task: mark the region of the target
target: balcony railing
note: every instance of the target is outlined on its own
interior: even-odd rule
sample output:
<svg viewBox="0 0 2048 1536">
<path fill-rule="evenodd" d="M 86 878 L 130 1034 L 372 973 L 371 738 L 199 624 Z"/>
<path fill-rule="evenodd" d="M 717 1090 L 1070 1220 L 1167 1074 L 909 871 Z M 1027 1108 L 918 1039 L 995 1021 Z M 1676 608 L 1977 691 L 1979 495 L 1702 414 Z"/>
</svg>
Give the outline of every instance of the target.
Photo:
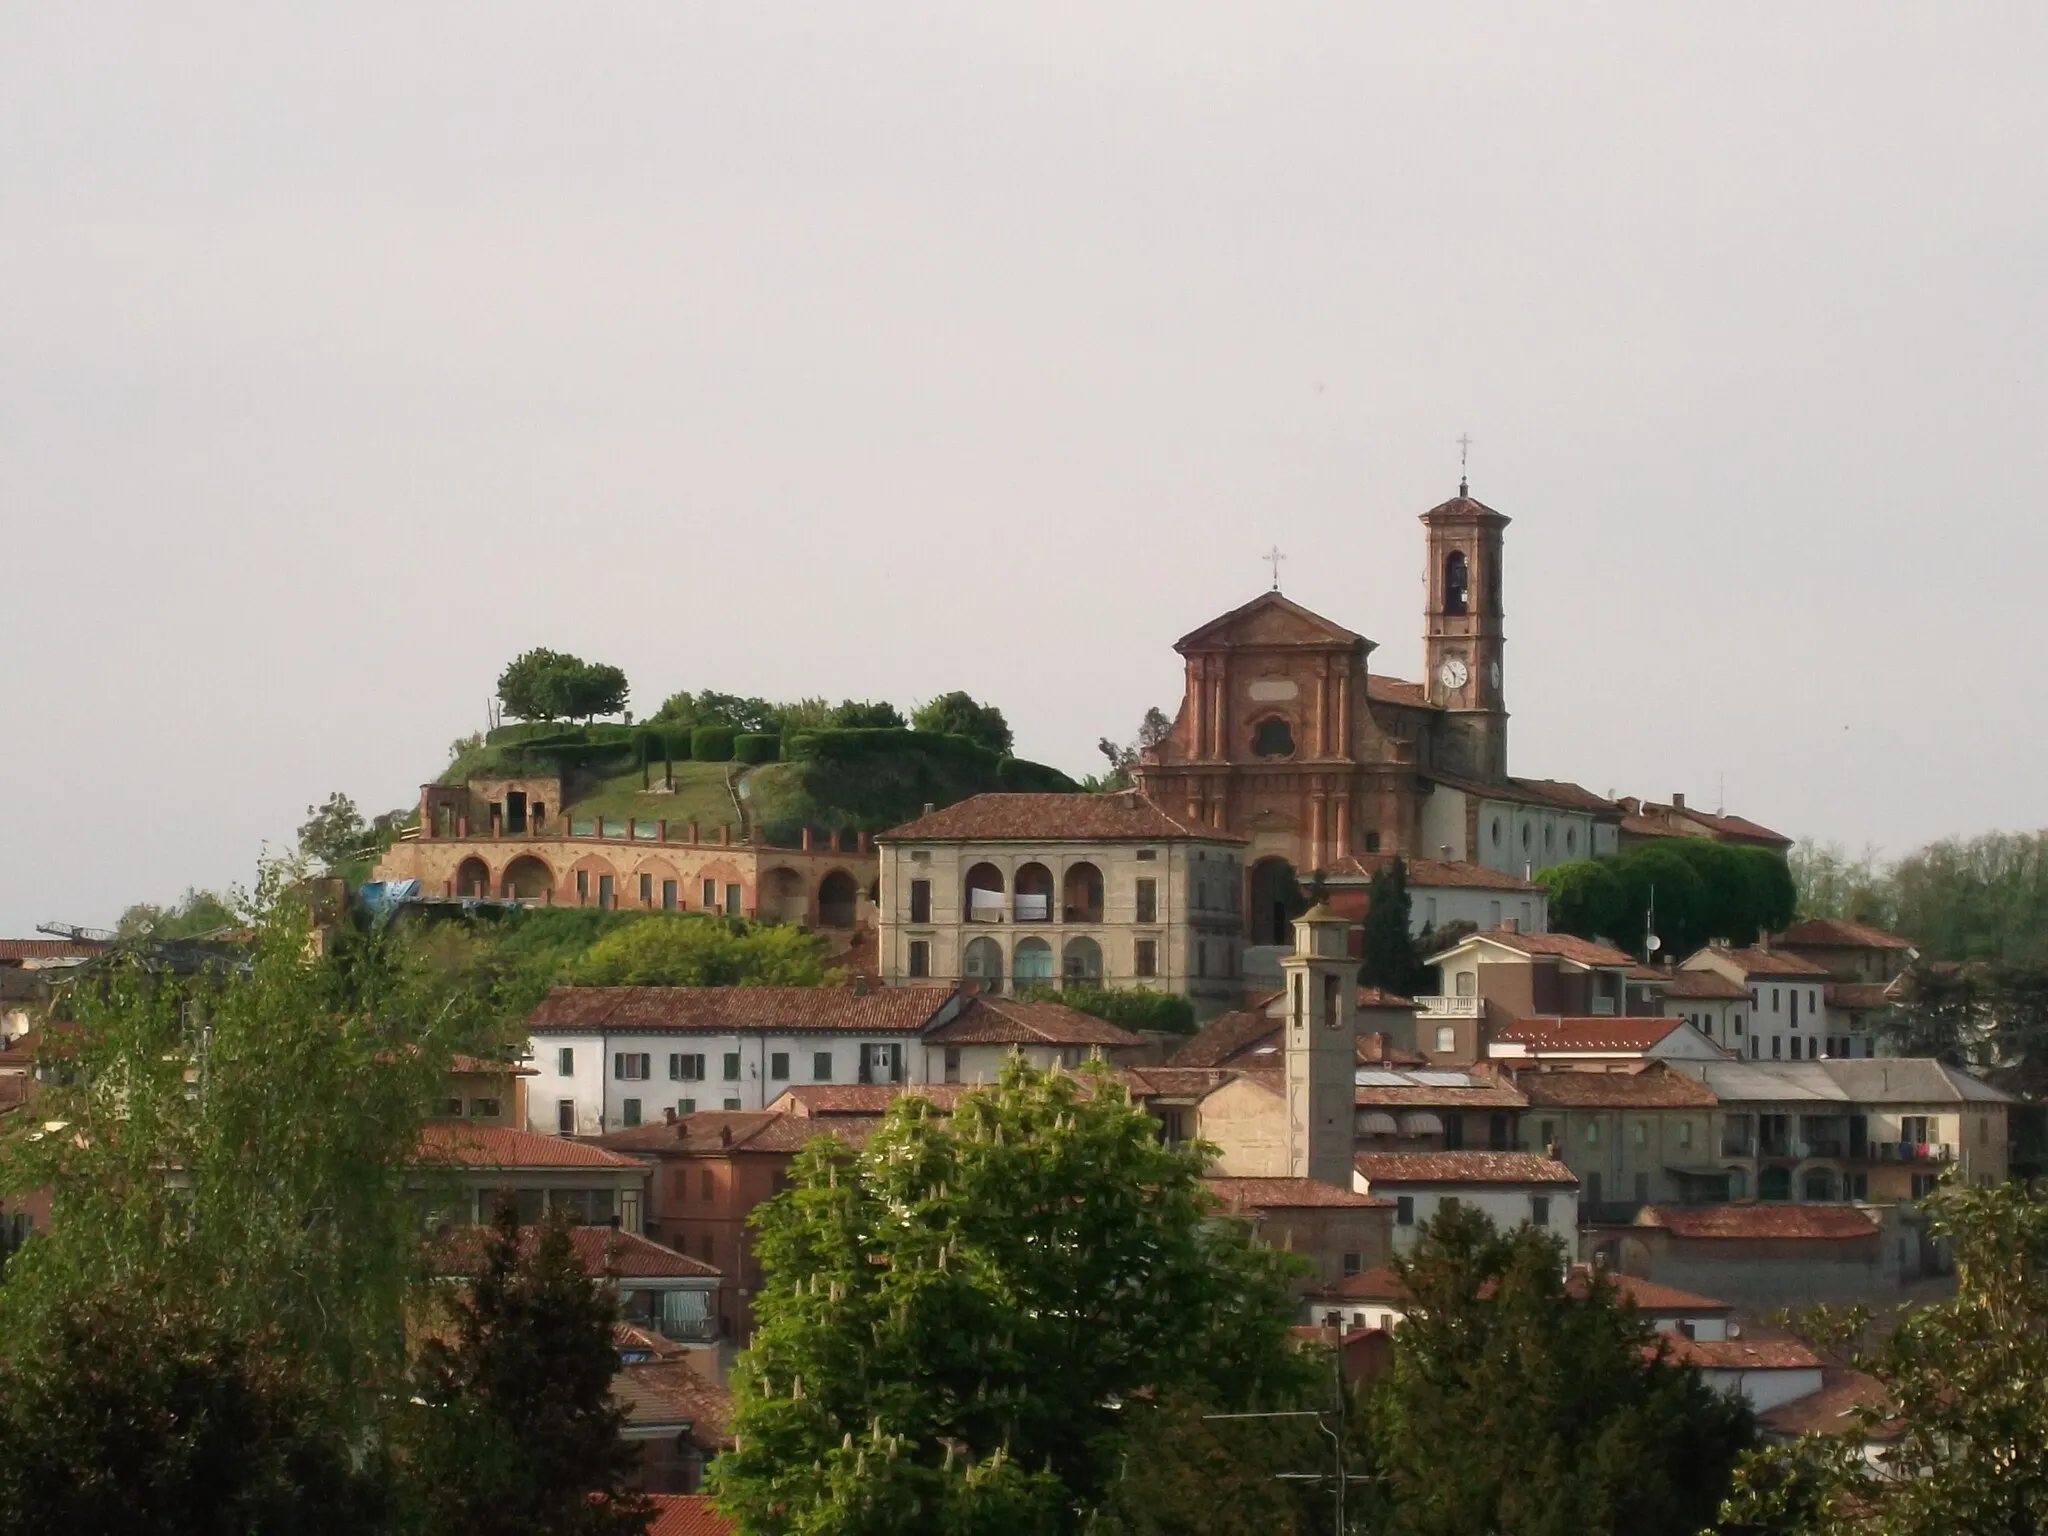
<svg viewBox="0 0 2048 1536">
<path fill-rule="evenodd" d="M 1425 1016 L 1464 1018 L 1477 1018 L 1482 1016 L 1482 1000 L 1476 996 L 1457 996 L 1437 995 L 1416 998 Z"/>
<path fill-rule="evenodd" d="M 1872 1142 L 1869 1148 L 1869 1157 L 1877 1161 L 1900 1162 L 1946 1162 L 1954 1160 L 1954 1149 L 1950 1143 L 1910 1143 Z"/>
</svg>

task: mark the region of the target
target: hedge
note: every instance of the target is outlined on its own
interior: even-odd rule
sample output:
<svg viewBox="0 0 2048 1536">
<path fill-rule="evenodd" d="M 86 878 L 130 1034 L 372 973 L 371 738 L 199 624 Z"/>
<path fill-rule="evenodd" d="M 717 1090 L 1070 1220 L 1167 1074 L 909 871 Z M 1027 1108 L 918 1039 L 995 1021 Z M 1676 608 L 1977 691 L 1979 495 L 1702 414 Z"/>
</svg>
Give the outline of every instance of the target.
<svg viewBox="0 0 2048 1536">
<path fill-rule="evenodd" d="M 781 741 L 779 734 L 757 733 L 743 733 L 734 737 L 732 756 L 742 763 L 759 764 L 777 761 L 780 755 Z"/>
<path fill-rule="evenodd" d="M 697 726 L 691 733 L 691 756 L 695 761 L 710 762 L 732 761 L 734 755 L 734 742 L 736 733 L 732 728 L 723 726 Z"/>
</svg>

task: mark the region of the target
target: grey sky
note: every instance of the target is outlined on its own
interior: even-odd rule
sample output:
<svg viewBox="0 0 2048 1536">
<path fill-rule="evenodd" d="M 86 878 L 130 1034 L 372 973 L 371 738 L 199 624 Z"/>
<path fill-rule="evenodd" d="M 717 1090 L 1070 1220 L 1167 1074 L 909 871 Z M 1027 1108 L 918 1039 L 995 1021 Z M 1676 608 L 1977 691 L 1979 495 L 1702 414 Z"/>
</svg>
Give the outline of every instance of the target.
<svg viewBox="0 0 2048 1536">
<path fill-rule="evenodd" d="M 1024 754 L 1086 772 L 1096 739 L 1179 697 L 1173 638 L 1262 589 L 1261 550 L 1278 541 L 1289 595 L 1379 641 L 1378 669 L 1418 675 L 1421 511 L 1455 489 L 1457 435 L 1473 434 L 1473 491 L 1512 516 L 1506 581 L 1514 767 L 1626 793 L 1691 792 L 1794 833 L 1885 845 L 2040 821 L 2048 377 L 2048 11 L 2039 6 L 756 5 L 50 6 L 16 2 L 0 20 L 0 935 L 240 879 L 333 787 L 374 811 L 408 802 L 482 713 L 502 661 L 540 643 L 623 664 L 643 713 L 676 687 L 911 700 L 960 686 L 1005 708 Z"/>
</svg>

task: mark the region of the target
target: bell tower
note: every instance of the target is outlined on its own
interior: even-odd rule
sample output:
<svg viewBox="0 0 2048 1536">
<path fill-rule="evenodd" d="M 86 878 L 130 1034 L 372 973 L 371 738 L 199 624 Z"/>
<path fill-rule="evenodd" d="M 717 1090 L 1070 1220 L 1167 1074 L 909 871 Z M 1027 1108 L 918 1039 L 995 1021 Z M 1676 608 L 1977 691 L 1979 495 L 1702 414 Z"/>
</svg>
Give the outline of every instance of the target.
<svg viewBox="0 0 2048 1536">
<path fill-rule="evenodd" d="M 1348 952 L 1349 920 L 1321 902 L 1294 920 L 1294 949 L 1281 960 L 1287 1010 L 1283 1050 L 1287 1122 L 1286 1176 L 1312 1179 L 1346 1189 L 1353 1187 L 1358 962 Z"/>
<path fill-rule="evenodd" d="M 1507 776 L 1507 713 L 1504 700 L 1503 532 L 1510 519 L 1469 496 L 1468 482 L 1461 478 L 1458 495 L 1420 515 L 1426 531 L 1425 686 L 1428 703 L 1449 712 L 1440 757 L 1442 767 L 1486 779 L 1501 779 Z"/>
</svg>

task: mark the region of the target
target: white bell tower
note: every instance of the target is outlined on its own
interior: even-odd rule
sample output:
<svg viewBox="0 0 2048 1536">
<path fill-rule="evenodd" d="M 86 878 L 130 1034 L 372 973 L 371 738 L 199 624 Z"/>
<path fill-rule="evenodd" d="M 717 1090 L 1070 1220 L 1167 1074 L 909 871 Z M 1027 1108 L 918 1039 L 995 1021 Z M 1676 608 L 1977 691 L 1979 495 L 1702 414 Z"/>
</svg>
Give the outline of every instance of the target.
<svg viewBox="0 0 2048 1536">
<path fill-rule="evenodd" d="M 1287 1174 L 1350 1189 L 1353 1181 L 1358 961 L 1349 954 L 1349 920 L 1320 902 L 1294 920 L 1294 950 L 1282 959 L 1286 1013 L 1284 1055 L 1287 1125 Z"/>
</svg>

